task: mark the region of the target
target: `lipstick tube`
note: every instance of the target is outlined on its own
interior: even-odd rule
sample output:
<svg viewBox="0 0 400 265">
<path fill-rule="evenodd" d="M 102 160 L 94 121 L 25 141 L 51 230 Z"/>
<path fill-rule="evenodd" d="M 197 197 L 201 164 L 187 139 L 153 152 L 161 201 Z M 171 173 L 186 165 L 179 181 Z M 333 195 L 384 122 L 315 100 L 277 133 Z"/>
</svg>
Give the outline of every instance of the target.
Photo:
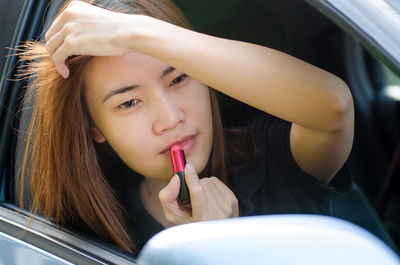
<svg viewBox="0 0 400 265">
<path fill-rule="evenodd" d="M 173 172 L 174 176 L 176 173 L 180 179 L 180 184 L 181 182 L 178 198 L 178 202 L 182 205 L 189 205 L 190 203 L 190 196 L 188 188 L 185 181 L 185 176 L 184 171 L 186 163 L 186 161 L 183 149 L 179 145 L 175 145 L 171 147 L 170 152 L 171 160 L 173 168 Z"/>
</svg>

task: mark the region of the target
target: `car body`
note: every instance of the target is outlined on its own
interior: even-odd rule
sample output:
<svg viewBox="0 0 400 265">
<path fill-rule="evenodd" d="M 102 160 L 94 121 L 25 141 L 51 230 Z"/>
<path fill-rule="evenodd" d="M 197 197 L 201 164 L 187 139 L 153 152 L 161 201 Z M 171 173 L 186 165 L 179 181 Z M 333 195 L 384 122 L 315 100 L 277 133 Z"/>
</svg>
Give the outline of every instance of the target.
<svg viewBox="0 0 400 265">
<path fill-rule="evenodd" d="M 351 89 L 355 103 L 356 115 L 355 142 L 349 161 L 355 180 L 371 204 L 381 199 L 386 193 L 393 177 L 388 178 L 400 133 L 398 114 L 399 110 L 400 77 L 400 4 L 395 0 L 375 0 L 353 1 L 329 0 L 221 0 L 216 2 L 211 0 L 195 1 L 176 0 L 196 30 L 209 34 L 261 44 L 286 52 L 335 74 L 344 79 Z M 15 47 L 22 41 L 42 38 L 41 33 L 60 6 L 60 1 L 0 0 L 0 20 L 4 26 L 0 34 L 0 74 L 0 185 L 0 264 L 71 264 L 136 264 L 137 258 L 96 239 L 84 237 L 77 232 L 58 227 L 48 220 L 19 209 L 16 184 L 23 145 L 23 121 L 27 111 L 21 111 L 24 107 L 21 97 L 26 84 L 10 80 L 16 75 L 17 57 L 12 55 L 14 51 L 4 47 Z M 221 95 L 222 110 L 234 114 L 223 118 L 226 126 L 241 126 L 248 116 L 254 115 L 254 109 Z M 389 202 L 399 209 L 400 204 Z"/>
</svg>

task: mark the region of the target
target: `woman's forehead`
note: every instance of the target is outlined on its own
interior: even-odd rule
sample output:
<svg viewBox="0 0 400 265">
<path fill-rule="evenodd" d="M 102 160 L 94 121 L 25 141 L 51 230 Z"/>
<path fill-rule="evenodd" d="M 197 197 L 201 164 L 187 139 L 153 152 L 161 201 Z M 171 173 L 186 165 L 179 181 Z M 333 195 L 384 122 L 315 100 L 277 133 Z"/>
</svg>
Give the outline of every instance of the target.
<svg viewBox="0 0 400 265">
<path fill-rule="evenodd" d="M 92 59 L 90 65 L 91 70 L 92 74 L 95 74 L 103 76 L 108 76 L 107 72 L 114 75 L 118 73 L 123 74 L 127 72 L 131 74 L 133 71 L 136 72 L 153 71 L 157 72 L 161 69 L 163 69 L 168 65 L 160 61 L 147 55 L 132 52 L 124 55 L 116 56 L 97 56 Z"/>
<path fill-rule="evenodd" d="M 138 53 L 129 53 L 121 56 L 111 56 L 95 57 L 90 61 L 85 78 L 85 82 L 88 88 L 95 87 L 97 91 L 100 88 L 105 88 L 110 89 L 128 85 L 139 85 L 153 79 L 158 79 L 160 75 L 164 70 L 170 66 L 152 57 Z"/>
</svg>

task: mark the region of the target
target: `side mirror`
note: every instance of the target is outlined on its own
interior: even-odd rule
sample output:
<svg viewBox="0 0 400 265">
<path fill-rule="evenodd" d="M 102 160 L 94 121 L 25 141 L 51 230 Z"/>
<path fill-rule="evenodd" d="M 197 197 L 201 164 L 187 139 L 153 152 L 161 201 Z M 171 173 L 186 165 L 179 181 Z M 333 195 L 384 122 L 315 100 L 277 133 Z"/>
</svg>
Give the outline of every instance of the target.
<svg viewBox="0 0 400 265">
<path fill-rule="evenodd" d="M 138 265 L 185 265 L 190 264 L 194 265 L 225 264 L 247 265 L 252 264 L 296 264 L 315 265 L 325 264 L 348 265 L 360 264 L 367 265 L 389 265 L 400 264 L 400 260 L 396 253 L 382 241 L 369 232 L 353 224 L 343 220 L 331 217 L 314 215 L 270 215 L 266 216 L 245 217 L 188 224 L 174 227 L 165 230 L 153 237 L 143 248 L 138 258 Z"/>
</svg>

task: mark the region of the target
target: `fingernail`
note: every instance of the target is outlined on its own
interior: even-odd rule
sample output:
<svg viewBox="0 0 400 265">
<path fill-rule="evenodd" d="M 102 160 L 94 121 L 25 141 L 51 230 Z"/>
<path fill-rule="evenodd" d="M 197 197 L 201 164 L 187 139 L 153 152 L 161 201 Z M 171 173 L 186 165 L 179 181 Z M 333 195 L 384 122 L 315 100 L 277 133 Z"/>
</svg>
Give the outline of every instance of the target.
<svg viewBox="0 0 400 265">
<path fill-rule="evenodd" d="M 177 182 L 179 179 L 178 175 L 177 176 L 176 174 L 172 177 L 171 182 Z"/>
<path fill-rule="evenodd" d="M 186 169 L 188 172 L 188 173 L 192 174 L 196 174 L 196 172 L 192 165 L 189 163 L 186 164 Z"/>
<path fill-rule="evenodd" d="M 69 74 L 69 70 L 65 69 L 62 74 L 62 75 L 64 78 L 64 79 L 68 78 Z"/>
<path fill-rule="evenodd" d="M 59 74 L 65 79 L 67 78 L 67 72 L 66 74 L 65 70 L 60 70 L 62 69 L 58 70 Z"/>
</svg>

